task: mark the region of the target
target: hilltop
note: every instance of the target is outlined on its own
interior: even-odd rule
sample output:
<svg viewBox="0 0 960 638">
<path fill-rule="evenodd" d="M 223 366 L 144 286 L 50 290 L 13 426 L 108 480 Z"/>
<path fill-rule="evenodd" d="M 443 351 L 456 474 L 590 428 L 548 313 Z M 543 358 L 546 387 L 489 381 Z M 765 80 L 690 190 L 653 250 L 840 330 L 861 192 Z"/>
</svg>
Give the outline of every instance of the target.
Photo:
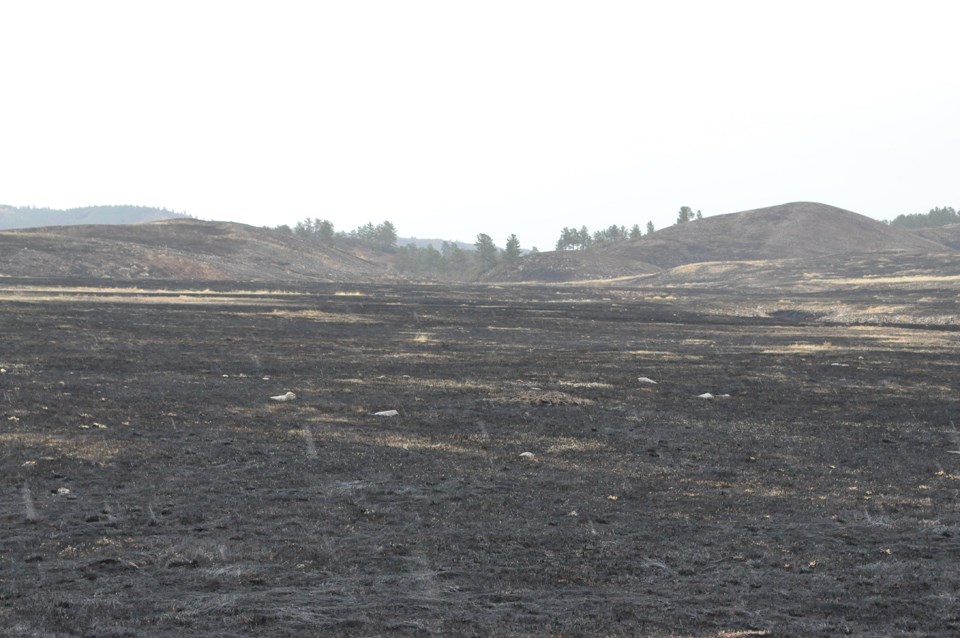
<svg viewBox="0 0 960 638">
<path fill-rule="evenodd" d="M 54 226 L 102 224 L 132 224 L 169 219 L 188 218 L 185 214 L 154 207 L 124 205 L 94 206 L 63 209 L 24 207 L 16 207 L 0 205 L 0 230 Z"/>
<path fill-rule="evenodd" d="M 583 254 L 575 257 L 559 256 L 556 251 L 526 257 L 510 268 L 502 268 L 492 272 L 490 278 L 497 281 L 569 281 L 622 276 L 631 272 L 637 274 L 705 262 L 780 260 L 832 255 L 896 251 L 915 252 L 947 252 L 952 248 L 937 240 L 933 232 L 927 235 L 892 227 L 868 217 L 829 205 L 806 202 L 798 202 L 764 208 L 715 216 L 669 227 L 638 239 L 578 252 Z M 594 264 L 605 264 L 601 273 Z M 581 264 L 582 268 L 571 268 L 569 264 Z"/>
<path fill-rule="evenodd" d="M 62 277 L 137 279 L 255 280 L 262 281 L 368 281 L 384 277 L 385 268 L 360 254 L 312 242 L 283 233 L 236 223 L 177 219 L 130 225 L 96 225 L 66 226 L 0 231 L 0 277 Z"/>
</svg>

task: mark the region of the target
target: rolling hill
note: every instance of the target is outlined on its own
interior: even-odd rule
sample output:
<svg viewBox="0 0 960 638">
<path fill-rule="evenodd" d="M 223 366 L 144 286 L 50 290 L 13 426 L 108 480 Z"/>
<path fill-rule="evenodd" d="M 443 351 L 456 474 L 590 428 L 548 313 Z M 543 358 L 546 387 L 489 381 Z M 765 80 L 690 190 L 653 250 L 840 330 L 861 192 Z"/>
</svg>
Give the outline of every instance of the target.
<svg viewBox="0 0 960 638">
<path fill-rule="evenodd" d="M 129 225 L 95 225 L 63 226 L 0 231 L 0 277 L 71 277 L 84 278 L 291 281 L 372 281 L 386 276 L 385 267 L 352 252 L 311 242 L 280 232 L 234 223 L 181 219 Z"/>
<path fill-rule="evenodd" d="M 794 203 L 707 218 L 667 228 L 640 239 L 582 251 L 552 251 L 525 256 L 512 265 L 502 264 L 483 276 L 482 281 L 550 283 L 618 280 L 629 286 L 631 278 L 684 285 L 725 281 L 800 281 L 809 264 L 839 259 L 846 267 L 862 260 L 869 270 L 887 262 L 863 260 L 857 256 L 885 255 L 896 266 L 908 255 L 955 254 L 960 244 L 960 225 L 910 231 L 896 228 L 846 210 L 815 203 Z M 278 231 L 234 223 L 176 219 L 137 224 L 113 225 L 69 225 L 0 231 L 0 277 L 55 277 L 182 280 L 234 280 L 287 282 L 392 280 L 399 277 L 391 267 L 395 254 L 354 247 L 330 246 Z"/>
<path fill-rule="evenodd" d="M 496 270 L 489 274 L 492 281 L 570 281 L 622 276 L 632 271 L 636 274 L 704 262 L 780 260 L 832 255 L 896 251 L 915 252 L 950 252 L 952 248 L 930 236 L 895 228 L 862 215 L 824 204 L 798 202 L 736 213 L 715 216 L 666 228 L 640 239 L 578 252 L 583 254 L 575 257 L 558 257 L 556 252 L 547 252 L 522 258 L 513 268 Z M 604 269 L 595 268 L 594 264 L 604 264 Z"/>
</svg>

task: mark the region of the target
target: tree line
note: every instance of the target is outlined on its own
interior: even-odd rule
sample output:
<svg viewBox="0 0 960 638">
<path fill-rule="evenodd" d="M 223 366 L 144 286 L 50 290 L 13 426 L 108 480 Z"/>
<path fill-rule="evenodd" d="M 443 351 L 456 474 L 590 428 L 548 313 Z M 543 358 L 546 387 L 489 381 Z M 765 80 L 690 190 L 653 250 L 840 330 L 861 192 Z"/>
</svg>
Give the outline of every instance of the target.
<svg viewBox="0 0 960 638">
<path fill-rule="evenodd" d="M 313 218 L 307 218 L 298 222 L 292 228 L 286 224 L 275 227 L 275 230 L 328 245 L 362 245 L 373 249 L 393 252 L 397 250 L 398 237 L 396 228 L 392 222 L 385 221 L 375 226 L 371 221 L 348 232 L 336 231 L 333 223 L 329 220 Z"/>
<path fill-rule="evenodd" d="M 635 224 L 628 230 L 625 226 L 613 224 L 608 228 L 592 232 L 584 225 L 578 229 L 574 227 L 564 227 L 556 244 L 556 250 L 582 250 L 643 238 L 644 233 L 639 224 Z M 682 206 L 679 211 L 676 224 L 682 224 L 703 219 L 702 213 L 698 209 L 695 214 L 689 206 Z M 649 220 L 646 225 L 646 235 L 652 235 L 655 231 L 654 224 Z"/>
<path fill-rule="evenodd" d="M 443 241 L 438 249 L 431 244 L 423 247 L 412 244 L 399 246 L 396 226 L 390 220 L 376 224 L 369 222 L 350 231 L 337 231 L 332 221 L 316 218 L 306 218 L 293 225 L 278 225 L 274 230 L 328 245 L 354 246 L 358 245 L 395 254 L 394 266 L 399 272 L 412 275 L 454 279 L 468 278 L 489 270 L 500 264 L 512 264 L 523 255 L 519 240 L 515 234 L 508 236 L 503 248 L 498 247 L 492 237 L 485 233 L 478 234 L 471 250 L 465 250 L 454 242 Z M 592 232 L 584 225 L 579 228 L 563 227 L 555 250 L 581 250 L 639 239 L 646 236 L 638 223 L 629 228 L 614 224 L 604 229 Z M 683 205 L 678 214 L 677 225 L 704 218 L 701 213 Z M 646 223 L 646 235 L 654 234 L 655 228 L 651 220 Z M 529 253 L 535 253 L 538 249 L 534 248 Z"/>
<path fill-rule="evenodd" d="M 419 247 L 412 244 L 400 247 L 395 262 L 396 268 L 400 273 L 446 279 L 459 279 L 470 278 L 493 268 L 500 264 L 510 264 L 516 262 L 522 255 L 519 238 L 513 233 L 508 237 L 504 248 L 498 247 L 491 236 L 484 232 L 477 235 L 473 250 L 465 250 L 453 242 L 443 241 L 439 250 L 430 245 Z M 530 252 L 536 252 L 535 248 Z"/>
<path fill-rule="evenodd" d="M 412 244 L 398 246 L 398 237 L 395 225 L 388 220 L 376 225 L 369 222 L 350 231 L 337 231 L 332 221 L 308 217 L 292 226 L 282 225 L 274 227 L 275 231 L 284 233 L 332 246 L 361 246 L 394 254 L 394 267 L 403 274 L 450 279 L 461 279 L 479 274 L 492 268 L 501 263 L 513 263 L 522 256 L 519 238 L 514 233 L 507 237 L 504 249 L 499 248 L 489 234 L 478 233 L 473 250 L 465 250 L 455 242 L 443 241 L 438 251 L 432 244 L 422 247 Z"/>
<path fill-rule="evenodd" d="M 902 214 L 887 223 L 892 226 L 907 229 L 912 229 L 941 226 L 949 224 L 960 223 L 960 213 L 951 207 L 935 207 L 925 214 Z"/>
</svg>

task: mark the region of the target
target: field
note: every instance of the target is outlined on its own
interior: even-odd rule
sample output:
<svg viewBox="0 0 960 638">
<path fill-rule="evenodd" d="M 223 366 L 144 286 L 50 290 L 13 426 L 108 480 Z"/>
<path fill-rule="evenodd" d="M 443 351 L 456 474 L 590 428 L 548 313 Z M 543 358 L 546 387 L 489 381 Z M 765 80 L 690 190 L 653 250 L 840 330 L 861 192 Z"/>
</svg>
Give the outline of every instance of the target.
<svg viewBox="0 0 960 638">
<path fill-rule="evenodd" d="M 4 280 L 0 284 L 0 473 L 0 634 L 12 636 L 691 636 L 939 636 L 960 634 L 960 429 L 960 352 L 956 292 L 891 290 L 897 281 L 805 292 L 801 301 L 704 289 L 325 285 L 273 288 L 239 284 L 143 284 L 108 287 L 92 282 Z M 291 390 L 294 401 L 269 400 Z"/>
</svg>

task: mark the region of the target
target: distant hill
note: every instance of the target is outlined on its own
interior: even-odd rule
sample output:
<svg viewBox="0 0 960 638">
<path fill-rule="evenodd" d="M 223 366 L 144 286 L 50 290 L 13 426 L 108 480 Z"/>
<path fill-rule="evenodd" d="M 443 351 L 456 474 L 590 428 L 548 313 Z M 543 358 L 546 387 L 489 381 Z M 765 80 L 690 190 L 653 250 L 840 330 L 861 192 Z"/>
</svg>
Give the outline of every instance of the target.
<svg viewBox="0 0 960 638">
<path fill-rule="evenodd" d="M 133 224 L 167 219 L 188 218 L 189 216 L 164 209 L 152 207 L 124 205 L 94 206 L 75 208 L 63 210 L 46 208 L 16 207 L 0 205 L 0 230 L 54 226 L 101 224 Z"/>
<path fill-rule="evenodd" d="M 856 213 L 818 203 L 799 202 L 735 213 L 714 216 L 669 227 L 638 239 L 580 252 L 582 256 L 558 258 L 555 252 L 545 252 L 523 258 L 513 268 L 496 270 L 490 274 L 490 279 L 497 281 L 568 281 L 619 276 L 635 268 L 635 274 L 703 262 L 771 260 L 884 251 L 942 252 L 952 249 L 934 239 L 888 225 Z M 596 273 L 593 264 L 604 264 L 602 271 Z M 569 267 L 577 262 L 583 267 Z"/>
<path fill-rule="evenodd" d="M 246 280 L 299 282 L 310 281 L 370 281 L 383 278 L 386 272 L 384 267 L 349 251 L 298 238 L 286 233 L 234 223 L 179 219 L 127 225 L 75 225 L 0 231 L 0 277 L 60 277 L 134 279 Z"/>
</svg>

